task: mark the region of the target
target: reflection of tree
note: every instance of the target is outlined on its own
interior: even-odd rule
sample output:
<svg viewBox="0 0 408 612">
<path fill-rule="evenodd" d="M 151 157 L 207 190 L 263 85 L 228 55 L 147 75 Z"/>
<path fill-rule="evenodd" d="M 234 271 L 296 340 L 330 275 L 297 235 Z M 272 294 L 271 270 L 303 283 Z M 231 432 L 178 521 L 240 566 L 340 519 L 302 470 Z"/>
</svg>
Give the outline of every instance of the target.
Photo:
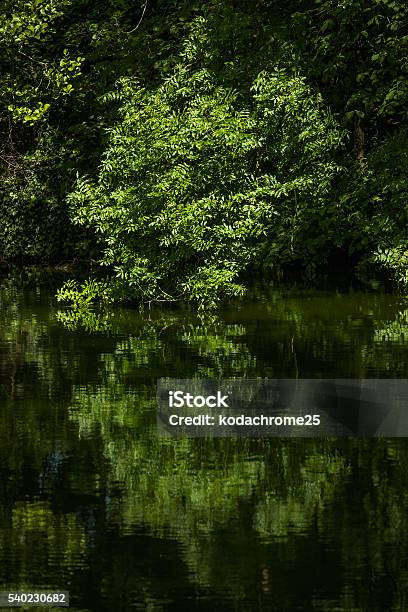
<svg viewBox="0 0 408 612">
<path fill-rule="evenodd" d="M 86 567 L 88 542 L 85 525 L 77 513 L 56 513 L 49 503 L 42 501 L 15 502 L 11 515 L 11 522 L 6 529 L 3 523 L 0 532 L 0 556 L 1 582 L 10 589 L 31 591 L 35 588 L 63 589 L 63 585 L 69 585 L 73 574 L 81 568 Z"/>
<path fill-rule="evenodd" d="M 22 292 L 8 285 L 0 287 L 0 368 L 1 380 L 0 395 L 3 390 L 8 398 L 21 396 L 24 387 L 29 386 L 36 396 L 44 394 L 57 396 L 69 390 L 72 383 L 91 376 L 94 372 L 94 360 L 89 358 L 93 351 L 93 342 L 89 338 L 70 333 L 57 322 L 52 309 L 49 305 L 49 294 L 41 289 Z M 109 339 L 105 339 L 104 344 L 109 345 Z"/>
<path fill-rule="evenodd" d="M 393 295 L 369 293 L 348 294 L 300 291 L 293 290 L 288 292 L 274 291 L 266 302 L 253 305 L 245 312 L 242 322 L 245 326 L 248 349 L 257 356 L 258 368 L 263 366 L 267 377 L 289 376 L 310 377 L 362 377 L 406 377 L 406 361 L 403 357 L 404 347 L 400 340 L 391 344 L 388 337 L 380 336 L 377 332 L 385 326 L 399 325 L 406 335 L 408 328 L 403 316 L 406 300 Z M 268 349 L 270 358 L 266 360 L 264 356 Z"/>
<path fill-rule="evenodd" d="M 349 473 L 350 469 L 345 458 L 337 454 L 333 448 L 327 453 L 318 452 L 307 456 L 300 466 L 296 485 L 292 482 L 288 482 L 288 488 L 289 494 L 279 495 L 273 490 L 266 491 L 264 498 L 258 505 L 254 519 L 257 531 L 261 537 L 268 539 L 286 536 L 290 533 L 306 533 L 313 521 L 320 519 L 323 510 L 326 505 L 333 503 L 334 496 L 340 484 Z M 289 453 L 286 451 L 286 460 Z"/>
<path fill-rule="evenodd" d="M 68 311 L 58 313 L 59 318 L 71 329 L 84 328 L 88 331 L 105 329 L 115 333 L 130 333 L 127 341 L 139 344 L 148 335 L 150 343 L 155 339 L 166 349 L 171 349 L 175 363 L 180 362 L 179 352 L 187 354 L 196 374 L 205 377 L 247 376 L 290 377 L 374 377 L 378 371 L 384 377 L 404 377 L 406 373 L 402 342 L 407 335 L 406 301 L 393 295 L 353 293 L 348 294 L 319 292 L 274 290 L 269 294 L 264 292 L 257 302 L 238 303 L 230 309 L 203 319 L 198 319 L 190 311 L 155 310 L 142 316 L 125 310 L 83 311 L 73 313 Z M 142 348 L 135 350 L 135 359 L 141 353 Z M 185 359 L 180 365 L 189 368 Z"/>
<path fill-rule="evenodd" d="M 111 395 L 85 388 L 78 391 L 70 415 L 78 424 L 80 435 L 89 435 L 97 428 L 101 434 L 105 455 L 111 466 L 111 480 L 122 483 L 122 493 L 113 516 L 120 522 L 119 526 L 125 533 L 133 526 L 142 525 L 155 537 L 172 537 L 181 543 L 185 560 L 200 585 L 211 584 L 217 564 L 214 552 L 219 546 L 215 534 L 235 525 L 234 533 L 245 518 L 243 529 L 249 530 L 253 538 L 287 537 L 297 521 L 298 532 L 307 533 L 317 513 L 321 515 L 327 503 L 332 503 L 336 491 L 347 472 L 346 459 L 337 454 L 332 444 L 322 448 L 318 443 L 305 449 L 288 441 L 262 441 L 221 439 L 215 440 L 158 438 L 154 424 L 154 409 L 148 391 L 143 394 L 120 392 L 117 386 L 113 386 Z"/>
<path fill-rule="evenodd" d="M 236 562 L 260 541 L 273 547 L 285 542 L 292 542 L 286 553 L 296 565 L 299 552 L 295 537 L 303 539 L 321 555 L 323 546 L 318 541 L 330 537 L 329 547 L 341 552 L 332 569 L 339 572 L 339 598 L 343 605 L 351 606 L 350 591 L 355 590 L 365 603 L 371 594 L 354 574 L 356 567 L 369 567 L 379 589 L 391 547 L 401 546 L 401 535 L 407 527 L 406 510 L 408 499 L 406 492 L 407 478 L 403 466 L 407 451 L 405 443 L 377 440 L 277 441 L 180 439 L 158 438 L 153 423 L 152 406 L 148 391 L 143 394 L 118 392 L 117 386 L 110 397 L 84 388 L 78 393 L 71 413 L 82 435 L 90 435 L 97 427 L 101 433 L 105 455 L 111 466 L 111 482 L 121 482 L 122 493 L 111 518 L 125 534 L 140 525 L 155 537 L 170 537 L 179 542 L 190 573 L 199 585 L 222 589 L 233 583 L 237 600 L 244 597 L 250 587 L 248 564 Z M 390 558 L 395 596 L 399 597 L 408 583 L 401 574 L 398 562 Z M 228 564 L 220 563 L 224 553 L 222 541 L 229 532 L 228 547 L 234 551 Z M 274 577 L 266 568 L 262 577 L 269 590 L 274 588 Z M 271 561 L 267 555 L 261 562 L 270 569 Z M 404 538 L 404 551 L 408 552 L 407 544 Z"/>
<path fill-rule="evenodd" d="M 317 567 L 330 566 L 330 589 L 317 589 L 308 607 L 328 610 L 327 593 L 337 593 L 336 605 L 345 609 L 381 609 L 374 597 L 383 592 L 386 573 L 392 581 L 392 594 L 382 609 L 399 610 L 407 582 L 402 568 L 408 555 L 407 522 L 407 446 L 405 441 L 363 440 L 317 440 L 183 439 L 159 438 L 156 431 L 155 380 L 160 377 L 294 376 L 295 356 L 299 375 L 406 375 L 403 346 L 395 336 L 390 343 L 379 330 L 404 322 L 403 305 L 390 296 L 330 296 L 274 293 L 263 302 L 245 304 L 202 321 L 189 312 L 158 310 L 143 313 L 117 309 L 110 331 L 90 334 L 64 328 L 54 318 L 53 311 L 32 293 L 23 296 L 4 288 L 0 312 L 0 382 L 2 409 L 0 416 L 0 451 L 2 504 L 0 522 L 3 568 L 13 549 L 13 573 L 18 583 L 39 578 L 48 558 L 58 559 L 67 573 L 99 563 L 95 553 L 113 530 L 125 547 L 126 535 L 141 531 L 155 542 L 170 542 L 177 565 L 198 588 L 227 592 L 238 608 L 255 588 L 278 606 L 290 592 L 298 592 L 298 609 L 311 590 L 305 583 L 315 580 L 308 556 L 314 555 Z M 113 593 L 128 556 L 137 555 L 127 549 L 97 571 Z M 147 601 L 155 601 L 159 582 L 144 574 L 140 579 Z M 305 579 L 283 576 L 282 567 L 301 567 Z M 30 569 L 33 545 L 39 550 Z M 361 578 L 368 567 L 371 581 Z"/>
<path fill-rule="evenodd" d="M 375 330 L 375 341 L 380 343 L 391 342 L 399 344 L 408 342 L 408 309 L 401 311 L 395 319 L 388 322 L 385 322 Z"/>
</svg>

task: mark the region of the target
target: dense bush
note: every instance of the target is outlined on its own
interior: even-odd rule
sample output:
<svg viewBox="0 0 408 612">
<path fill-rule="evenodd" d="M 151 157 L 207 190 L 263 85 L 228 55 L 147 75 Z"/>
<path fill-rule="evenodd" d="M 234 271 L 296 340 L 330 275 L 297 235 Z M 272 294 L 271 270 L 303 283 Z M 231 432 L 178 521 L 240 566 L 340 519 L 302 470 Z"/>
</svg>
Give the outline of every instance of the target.
<svg viewBox="0 0 408 612">
<path fill-rule="evenodd" d="M 120 122 L 112 129 L 97 181 L 81 180 L 70 200 L 75 222 L 91 226 L 101 238 L 104 249 L 102 263 L 115 271 L 115 280 L 108 284 L 108 294 L 113 297 L 128 296 L 147 300 L 189 298 L 207 303 L 219 296 L 239 293 L 243 289 L 236 281 L 248 267 L 273 266 L 284 261 L 301 260 L 317 263 L 333 238 L 335 204 L 332 200 L 332 183 L 338 172 L 334 156 L 341 143 L 341 134 L 331 116 L 322 106 L 319 95 L 313 94 L 300 77 L 279 69 L 260 73 L 250 88 L 247 105 L 242 104 L 236 91 L 218 85 L 215 75 L 206 69 L 190 70 L 180 66 L 158 89 L 148 91 L 132 80 L 122 81 Z"/>
</svg>

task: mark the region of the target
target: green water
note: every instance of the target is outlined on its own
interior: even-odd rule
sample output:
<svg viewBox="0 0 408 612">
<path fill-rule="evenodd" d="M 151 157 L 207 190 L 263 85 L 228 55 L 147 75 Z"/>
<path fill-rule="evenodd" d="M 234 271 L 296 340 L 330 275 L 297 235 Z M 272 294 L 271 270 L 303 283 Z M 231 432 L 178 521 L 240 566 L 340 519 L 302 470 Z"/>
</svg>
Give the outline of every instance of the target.
<svg viewBox="0 0 408 612">
<path fill-rule="evenodd" d="M 252 611 L 263 610 L 401 611 L 408 609 L 408 445 L 406 440 L 322 440 L 180 439 L 158 438 L 156 430 L 155 386 L 157 377 L 328 377 L 407 378 L 408 304 L 402 297 L 384 294 L 271 290 L 202 320 L 188 311 L 156 309 L 143 313 L 119 309 L 111 315 L 110 328 L 102 332 L 67 329 L 58 320 L 52 293 L 41 289 L 23 291 L 4 284 L 0 298 L 0 588 L 50 588 L 70 590 L 72 610 Z"/>
</svg>

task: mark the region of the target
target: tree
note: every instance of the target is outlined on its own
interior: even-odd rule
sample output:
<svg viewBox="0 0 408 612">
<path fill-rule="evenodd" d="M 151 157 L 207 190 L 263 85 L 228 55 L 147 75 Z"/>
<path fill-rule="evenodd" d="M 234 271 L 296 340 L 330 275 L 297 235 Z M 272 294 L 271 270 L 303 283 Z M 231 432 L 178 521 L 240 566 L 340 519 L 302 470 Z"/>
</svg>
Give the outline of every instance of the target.
<svg viewBox="0 0 408 612">
<path fill-rule="evenodd" d="M 270 267 L 301 260 L 313 266 L 324 256 L 334 235 L 333 219 L 338 213 L 334 200 L 333 184 L 341 169 L 336 159 L 342 146 L 342 133 L 319 95 L 312 91 L 298 72 L 289 53 L 280 56 L 277 39 L 272 47 L 274 58 L 272 67 L 269 61 L 271 45 L 259 36 L 258 62 L 235 42 L 236 31 L 223 23 L 242 24 L 242 16 L 233 14 L 230 6 L 213 13 L 204 11 L 189 23 L 180 49 L 171 61 L 172 71 L 165 70 L 159 83 L 152 85 L 135 78 L 121 79 L 119 90 L 106 98 L 120 101 L 119 121 L 109 131 L 108 144 L 95 181 L 83 177 L 69 199 L 72 216 L 76 223 L 92 228 L 99 237 L 103 253 L 100 263 L 114 272 L 107 280 L 83 285 L 85 295 L 101 295 L 107 299 L 168 300 L 187 299 L 213 306 L 220 296 L 237 295 L 244 290 L 239 278 L 250 268 Z M 249 39 L 257 33 L 258 20 L 245 17 L 245 37 Z M 60 294 L 61 299 L 76 296 L 72 282 Z M 231 60 L 223 61 L 228 51 L 233 49 Z"/>
</svg>

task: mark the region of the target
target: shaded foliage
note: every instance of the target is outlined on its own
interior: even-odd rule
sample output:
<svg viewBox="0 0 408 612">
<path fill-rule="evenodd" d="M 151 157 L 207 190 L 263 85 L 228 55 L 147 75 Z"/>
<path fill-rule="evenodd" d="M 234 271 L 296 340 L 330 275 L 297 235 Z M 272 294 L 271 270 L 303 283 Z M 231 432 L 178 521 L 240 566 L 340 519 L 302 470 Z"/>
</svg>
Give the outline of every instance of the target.
<svg viewBox="0 0 408 612">
<path fill-rule="evenodd" d="M 58 262 L 67 257 L 93 257 L 91 236 L 71 227 L 65 197 L 72 187 L 77 172 L 93 168 L 99 157 L 103 139 L 102 129 L 106 118 L 100 108 L 98 96 L 115 83 L 117 70 L 122 73 L 121 65 L 129 66 L 125 58 L 131 55 L 131 48 L 125 44 L 126 37 L 117 37 L 118 24 L 126 31 L 136 20 L 140 11 L 127 5 L 119 6 L 114 2 L 105 2 L 98 6 L 86 0 L 1 0 L 2 24 L 0 28 L 0 131 L 1 135 L 0 158 L 0 260 L 28 262 Z"/>
</svg>

